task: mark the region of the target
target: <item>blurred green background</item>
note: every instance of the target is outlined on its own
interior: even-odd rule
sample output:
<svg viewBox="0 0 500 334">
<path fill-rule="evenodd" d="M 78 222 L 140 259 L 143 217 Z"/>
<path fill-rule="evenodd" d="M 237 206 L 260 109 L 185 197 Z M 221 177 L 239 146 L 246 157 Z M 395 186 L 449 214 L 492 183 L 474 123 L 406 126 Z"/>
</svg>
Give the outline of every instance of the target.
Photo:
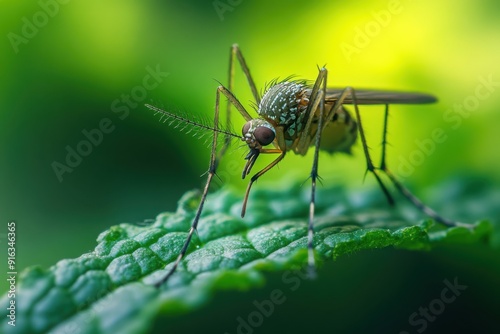
<svg viewBox="0 0 500 334">
<path fill-rule="evenodd" d="M 1 14 L 0 93 L 0 212 L 4 235 L 9 219 L 17 222 L 17 270 L 36 264 L 48 267 L 60 259 L 76 257 L 93 249 L 98 233 L 120 222 L 139 222 L 175 208 L 177 199 L 187 190 L 200 187 L 205 180 L 199 176 L 207 170 L 209 151 L 207 144 L 160 123 L 142 104 L 152 102 L 171 111 L 212 117 L 217 80 L 226 84 L 229 48 L 234 42 L 239 43 L 259 89 L 272 79 L 293 74 L 312 80 L 317 76 L 317 65 L 327 64 L 330 85 L 421 91 L 435 94 L 440 102 L 427 106 L 396 106 L 391 109 L 389 164 L 397 173 L 402 161 L 417 161 L 405 181 L 422 196 L 424 189 L 451 175 L 458 175 L 464 171 L 487 176 L 493 188 L 500 183 L 500 160 L 498 127 L 500 123 L 500 86 L 481 87 L 483 80 L 500 81 L 500 5 L 494 0 L 469 2 L 443 1 L 274 1 L 71 1 L 66 4 L 44 0 L 37 2 L 3 1 Z M 357 144 L 353 157 L 321 155 L 320 171 L 325 183 L 344 182 L 355 188 L 362 186 L 365 164 L 361 149 Z M 53 166 L 54 162 L 65 164 L 68 146 L 74 150 L 86 138 L 83 132 L 98 128 L 103 119 L 108 119 L 112 127 L 72 171 L 57 177 Z M 290 173 L 307 179 L 311 161 L 309 154 L 306 158 L 290 156 L 258 183 L 284 177 Z M 383 107 L 367 107 L 362 109 L 366 131 L 374 156 L 378 157 Z M 240 179 L 244 153 L 235 143 L 221 167 L 222 179 L 235 186 L 245 185 Z M 248 108 L 251 94 L 238 67 L 234 92 Z M 441 129 L 447 139 L 425 154 L 417 143 L 428 142 L 435 129 Z M 152 69 L 159 69 L 158 86 L 148 76 Z M 243 121 L 235 119 L 234 127 L 238 133 Z M 363 186 L 373 185 L 369 176 Z M 454 112 L 463 105 L 464 114 Z"/>
</svg>

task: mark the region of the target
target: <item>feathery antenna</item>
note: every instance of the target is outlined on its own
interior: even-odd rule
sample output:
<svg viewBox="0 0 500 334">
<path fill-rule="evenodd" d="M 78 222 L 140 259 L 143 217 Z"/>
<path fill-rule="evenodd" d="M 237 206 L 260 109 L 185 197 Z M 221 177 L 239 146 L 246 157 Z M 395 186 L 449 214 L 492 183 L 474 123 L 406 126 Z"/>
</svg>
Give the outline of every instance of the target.
<svg viewBox="0 0 500 334">
<path fill-rule="evenodd" d="M 184 125 L 180 130 L 183 131 L 188 127 L 192 127 L 186 133 L 191 133 L 193 127 L 203 130 L 210 131 L 216 131 L 219 133 L 236 138 L 240 139 L 242 137 L 227 129 L 222 129 L 220 128 L 216 129 L 212 126 L 205 124 L 201 121 L 190 119 L 186 117 L 169 112 L 149 104 L 144 104 L 147 108 L 155 112 L 155 115 L 160 114 L 161 116 L 160 121 L 167 122 L 165 121 L 170 120 L 169 125 L 175 124 L 174 127 L 178 127 Z"/>
</svg>

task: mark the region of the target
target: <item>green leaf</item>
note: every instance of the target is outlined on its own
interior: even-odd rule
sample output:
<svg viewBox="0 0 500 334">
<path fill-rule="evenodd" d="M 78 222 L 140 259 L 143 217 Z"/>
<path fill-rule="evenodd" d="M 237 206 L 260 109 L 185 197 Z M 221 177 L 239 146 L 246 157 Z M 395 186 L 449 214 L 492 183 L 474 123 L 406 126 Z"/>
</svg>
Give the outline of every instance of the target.
<svg viewBox="0 0 500 334">
<path fill-rule="evenodd" d="M 264 272 L 296 269 L 306 262 L 307 224 L 310 188 L 296 183 L 289 183 L 270 188 L 255 189 L 250 199 L 248 213 L 244 219 L 240 218 L 241 197 L 239 192 L 226 188 L 210 195 L 196 235 L 183 262 L 174 276 L 160 290 L 151 286 L 170 268 L 185 240 L 199 200 L 199 192 L 188 192 L 181 198 L 176 213 L 161 213 L 151 226 L 124 224 L 114 226 L 99 235 L 95 250 L 78 258 L 62 260 L 47 270 L 36 267 L 26 270 L 20 277 L 16 295 L 16 328 L 8 325 L 7 308 L 10 299 L 5 294 L 0 302 L 2 317 L 1 331 L 8 333 L 139 333 L 147 332 L 157 315 L 174 315 L 190 312 L 209 302 L 218 291 L 244 291 L 266 284 Z M 489 242 L 494 226 L 487 221 L 477 221 L 471 229 L 463 227 L 444 228 L 428 220 L 410 223 L 416 215 L 411 206 L 403 204 L 396 209 L 389 209 L 379 189 L 350 193 L 340 187 L 320 188 L 317 193 L 315 232 L 315 250 L 320 264 L 361 250 L 394 247 L 411 250 L 429 250 L 437 244 Z M 479 200 L 480 193 L 470 191 L 466 182 L 454 182 L 437 188 L 441 194 L 448 193 L 447 202 L 453 204 L 454 211 L 442 205 L 444 211 L 468 220 L 467 212 L 460 211 Z M 485 213 L 498 215 L 498 202 L 492 200 L 481 201 Z"/>
</svg>

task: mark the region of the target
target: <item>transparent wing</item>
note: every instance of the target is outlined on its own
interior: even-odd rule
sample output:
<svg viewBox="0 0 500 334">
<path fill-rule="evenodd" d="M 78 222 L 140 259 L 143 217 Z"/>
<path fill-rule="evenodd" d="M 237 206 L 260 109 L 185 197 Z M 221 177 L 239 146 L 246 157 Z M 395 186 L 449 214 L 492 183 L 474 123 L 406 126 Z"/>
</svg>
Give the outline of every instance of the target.
<svg viewBox="0 0 500 334">
<path fill-rule="evenodd" d="M 429 94 L 414 92 L 390 91 L 367 89 L 355 89 L 356 98 L 358 105 L 385 104 L 416 104 L 433 103 L 437 101 L 437 98 Z M 342 88 L 329 88 L 327 91 L 326 102 L 335 102 L 340 96 L 344 89 Z M 352 96 L 347 96 L 342 104 L 352 104 Z"/>
</svg>

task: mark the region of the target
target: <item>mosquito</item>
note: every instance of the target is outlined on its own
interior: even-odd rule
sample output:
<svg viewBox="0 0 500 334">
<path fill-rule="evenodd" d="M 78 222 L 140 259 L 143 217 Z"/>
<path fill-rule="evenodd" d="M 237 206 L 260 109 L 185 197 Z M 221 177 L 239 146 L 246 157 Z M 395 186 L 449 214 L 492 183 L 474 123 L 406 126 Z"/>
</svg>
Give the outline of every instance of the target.
<svg viewBox="0 0 500 334">
<path fill-rule="evenodd" d="M 185 255 L 199 222 L 210 186 L 219 162 L 229 145 L 231 138 L 237 138 L 245 143 L 249 149 L 242 173 L 243 179 L 249 175 L 256 161 L 261 154 L 276 155 L 275 159 L 265 167 L 251 176 L 244 196 L 241 217 L 244 217 L 250 192 L 254 182 L 279 163 L 289 152 L 304 156 L 312 148 L 314 152 L 313 161 L 310 173 L 311 185 L 307 238 L 308 258 L 308 265 L 314 272 L 315 264 L 313 239 L 314 233 L 315 197 L 318 178 L 319 152 L 325 150 L 331 153 L 340 152 L 349 153 L 359 134 L 367 166 L 367 172 L 372 173 L 391 206 L 396 202 L 380 177 L 381 173 L 385 174 L 399 192 L 425 214 L 438 222 L 447 226 L 455 226 L 461 224 L 442 217 L 411 193 L 395 176 L 389 169 L 386 162 L 387 130 L 390 104 L 423 104 L 436 102 L 436 97 L 423 93 L 371 90 L 359 90 L 349 87 L 338 89 L 327 88 L 327 68 L 320 67 L 318 75 L 312 86 L 303 80 L 297 80 L 290 77 L 280 81 L 276 80 L 270 83 L 261 98 L 247 64 L 238 45 L 234 44 L 230 49 L 228 84 L 227 88 L 221 84 L 216 91 L 214 122 L 212 127 L 147 104 L 148 108 L 178 122 L 212 131 L 213 135 L 207 179 L 202 193 L 201 199 L 184 244 L 172 267 L 154 286 L 160 287 L 174 274 L 179 264 Z M 381 159 L 378 168 L 372 162 L 361 120 L 359 105 L 385 105 L 383 127 Z M 238 61 L 247 80 L 256 106 L 258 117 L 252 117 L 232 92 L 236 59 Z M 231 108 L 235 107 L 246 121 L 242 129 L 242 135 L 238 135 L 219 126 L 220 99 L 222 94 L 228 101 L 226 108 L 226 124 L 229 125 L 231 120 Z M 225 135 L 224 145 L 217 151 L 218 134 Z M 354 106 L 355 120 L 344 106 L 347 104 Z"/>
</svg>

